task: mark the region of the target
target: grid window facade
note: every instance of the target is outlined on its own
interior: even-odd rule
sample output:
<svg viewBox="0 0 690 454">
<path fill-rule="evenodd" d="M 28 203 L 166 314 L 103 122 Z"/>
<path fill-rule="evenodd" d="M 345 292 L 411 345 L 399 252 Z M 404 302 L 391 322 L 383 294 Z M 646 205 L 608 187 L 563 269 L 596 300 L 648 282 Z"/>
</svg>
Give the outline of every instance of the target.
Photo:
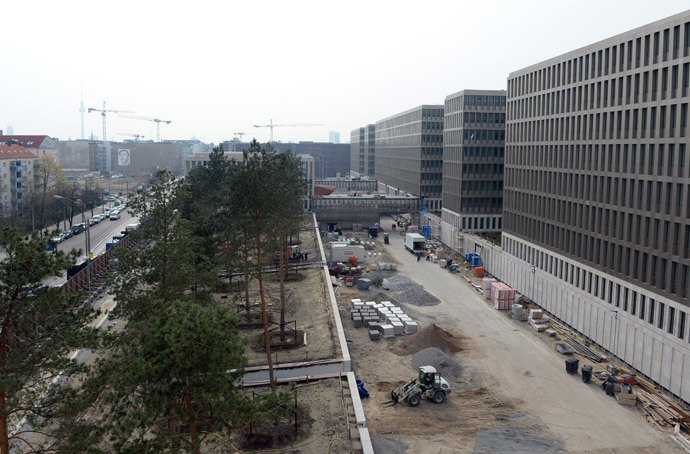
<svg viewBox="0 0 690 454">
<path fill-rule="evenodd" d="M 503 166 L 505 135 L 506 107 L 506 90 L 465 90 L 446 97 L 445 104 L 443 148 L 443 220 L 461 229 L 469 231 L 488 231 L 501 229 L 501 221 L 503 185 Z"/>
<path fill-rule="evenodd" d="M 688 167 L 688 140 L 687 117 L 690 75 L 690 13 L 683 13 L 513 73 L 508 78 L 506 135 L 504 209 L 503 215 L 505 232 L 542 246 L 687 306 L 690 257 L 690 174 Z M 673 323 L 668 322 L 667 329 L 681 319 L 672 311 Z"/>
<path fill-rule="evenodd" d="M 444 105 L 423 105 L 377 122 L 375 128 L 375 176 L 380 182 L 404 192 L 416 195 L 427 199 L 427 207 L 431 210 L 441 210 L 443 163 L 443 137 Z"/>
</svg>

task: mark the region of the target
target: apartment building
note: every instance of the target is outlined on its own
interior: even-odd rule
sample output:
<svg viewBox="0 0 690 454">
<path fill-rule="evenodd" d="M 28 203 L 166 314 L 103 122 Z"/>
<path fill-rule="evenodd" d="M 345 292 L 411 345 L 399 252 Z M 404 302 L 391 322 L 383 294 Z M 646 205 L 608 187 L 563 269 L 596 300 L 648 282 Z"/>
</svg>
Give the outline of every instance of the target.
<svg viewBox="0 0 690 454">
<path fill-rule="evenodd" d="M 445 97 L 444 110 L 443 155 L 443 173 L 442 220 L 457 230 L 473 232 L 501 231 L 502 225 L 503 163 L 504 155 L 506 94 L 506 90 L 464 90 Z"/>
<path fill-rule="evenodd" d="M 690 157 L 688 153 L 688 111 L 690 80 L 690 10 L 511 73 L 508 80 L 502 253 L 486 249 L 473 240 L 465 241 L 465 249 L 481 249 L 485 261 L 497 276 L 626 363 L 685 401 L 690 402 Z"/>
<path fill-rule="evenodd" d="M 375 127 L 375 177 L 379 182 L 380 189 L 391 195 L 413 195 L 426 199 L 426 205 L 429 210 L 440 211 L 442 207 L 443 141 L 443 127 L 444 105 L 422 105 L 376 122 Z"/>
<path fill-rule="evenodd" d="M 21 217 L 30 209 L 31 196 L 33 189 L 41 187 L 40 181 L 36 177 L 37 156 L 31 151 L 23 146 L 12 144 L 0 144 L 0 204 L 3 208 L 1 216 L 11 215 Z"/>
</svg>

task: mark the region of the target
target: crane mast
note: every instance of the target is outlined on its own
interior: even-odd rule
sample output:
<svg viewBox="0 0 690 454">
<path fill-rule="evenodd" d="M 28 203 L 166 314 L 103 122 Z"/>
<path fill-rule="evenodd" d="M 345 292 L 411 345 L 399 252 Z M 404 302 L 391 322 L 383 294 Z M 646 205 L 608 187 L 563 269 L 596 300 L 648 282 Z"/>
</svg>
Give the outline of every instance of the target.
<svg viewBox="0 0 690 454">
<path fill-rule="evenodd" d="M 106 113 L 134 113 L 130 111 L 106 109 L 106 103 L 107 102 L 103 101 L 103 109 L 93 108 L 88 108 L 88 113 L 95 112 L 101 112 L 102 117 L 103 131 L 103 142 L 107 141 L 106 130 Z"/>
<path fill-rule="evenodd" d="M 323 124 L 309 123 L 302 123 L 280 124 L 274 124 L 272 118 L 269 124 L 265 125 L 254 125 L 255 128 L 270 128 L 270 142 L 273 142 L 273 128 L 278 127 L 293 127 L 316 126 L 323 126 Z"/>
</svg>

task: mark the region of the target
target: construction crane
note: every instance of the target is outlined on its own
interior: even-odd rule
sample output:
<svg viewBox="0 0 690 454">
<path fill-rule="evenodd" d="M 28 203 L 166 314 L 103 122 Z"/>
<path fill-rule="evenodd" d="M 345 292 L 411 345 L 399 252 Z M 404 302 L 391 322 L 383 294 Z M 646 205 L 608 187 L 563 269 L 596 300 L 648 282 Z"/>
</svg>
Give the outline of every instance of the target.
<svg viewBox="0 0 690 454">
<path fill-rule="evenodd" d="M 161 142 L 160 135 L 160 124 L 163 123 L 169 124 L 172 122 L 169 120 L 164 120 L 156 118 L 152 118 L 140 116 L 119 115 L 120 117 L 148 121 L 156 122 L 157 128 L 157 142 Z"/>
<path fill-rule="evenodd" d="M 254 125 L 255 128 L 263 128 L 267 127 L 270 128 L 270 141 L 273 142 L 273 127 L 291 127 L 314 126 L 323 126 L 323 124 L 307 123 L 282 124 L 274 124 L 272 118 L 269 125 Z"/>
<path fill-rule="evenodd" d="M 105 142 L 107 140 L 106 131 L 106 113 L 135 113 L 131 111 L 115 110 L 110 110 L 106 109 L 106 103 L 107 102 L 103 101 L 103 109 L 92 108 L 88 108 L 88 113 L 95 112 L 101 112 L 103 125 L 103 136 L 102 140 Z"/>
<path fill-rule="evenodd" d="M 239 136 L 240 141 L 242 141 L 243 137 L 246 133 L 242 132 L 237 132 L 232 135 L 237 136 Z"/>
<path fill-rule="evenodd" d="M 145 136 L 140 134 L 122 133 L 118 133 L 118 135 L 132 137 L 136 140 L 134 141 L 139 141 L 140 138 L 145 138 Z"/>
</svg>

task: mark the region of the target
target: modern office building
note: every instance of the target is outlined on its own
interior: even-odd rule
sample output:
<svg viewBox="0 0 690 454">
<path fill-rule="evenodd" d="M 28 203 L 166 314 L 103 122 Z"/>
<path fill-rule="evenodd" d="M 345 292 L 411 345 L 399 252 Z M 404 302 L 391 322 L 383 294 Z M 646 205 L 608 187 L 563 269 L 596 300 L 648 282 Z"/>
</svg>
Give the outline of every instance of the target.
<svg viewBox="0 0 690 454">
<path fill-rule="evenodd" d="M 504 152 L 506 95 L 505 90 L 464 90 L 446 97 L 444 111 L 443 152 L 443 179 L 442 220 L 460 231 L 500 231 L 502 227 L 503 164 Z"/>
<path fill-rule="evenodd" d="M 329 133 L 329 141 L 330 143 L 339 144 L 340 142 L 340 134 L 339 132 L 331 131 Z"/>
<path fill-rule="evenodd" d="M 357 128 L 351 132 L 350 153 L 350 170 L 353 176 L 359 177 L 366 176 L 374 178 L 375 174 L 375 132 L 376 128 L 374 124 L 370 124 L 363 127 Z"/>
<path fill-rule="evenodd" d="M 442 207 L 443 139 L 443 127 L 444 105 L 422 105 L 376 122 L 375 129 L 375 177 L 379 182 L 380 186 L 387 194 L 398 195 L 411 194 L 425 199 L 427 208 L 433 211 L 440 211 Z"/>
<path fill-rule="evenodd" d="M 304 154 L 311 155 L 314 159 L 314 174 L 316 178 L 323 178 L 340 176 L 344 177 L 349 173 L 350 165 L 350 145 L 325 142 L 300 141 L 296 144 L 295 153 L 299 155 Z"/>
<path fill-rule="evenodd" d="M 630 366 L 681 398 L 690 402 L 690 158 L 688 154 L 688 110 L 690 82 L 690 10 L 511 73 L 508 79 L 507 122 L 502 252 L 483 247 L 473 240 L 465 241 L 465 249 L 480 250 L 490 271 Z"/>
</svg>

